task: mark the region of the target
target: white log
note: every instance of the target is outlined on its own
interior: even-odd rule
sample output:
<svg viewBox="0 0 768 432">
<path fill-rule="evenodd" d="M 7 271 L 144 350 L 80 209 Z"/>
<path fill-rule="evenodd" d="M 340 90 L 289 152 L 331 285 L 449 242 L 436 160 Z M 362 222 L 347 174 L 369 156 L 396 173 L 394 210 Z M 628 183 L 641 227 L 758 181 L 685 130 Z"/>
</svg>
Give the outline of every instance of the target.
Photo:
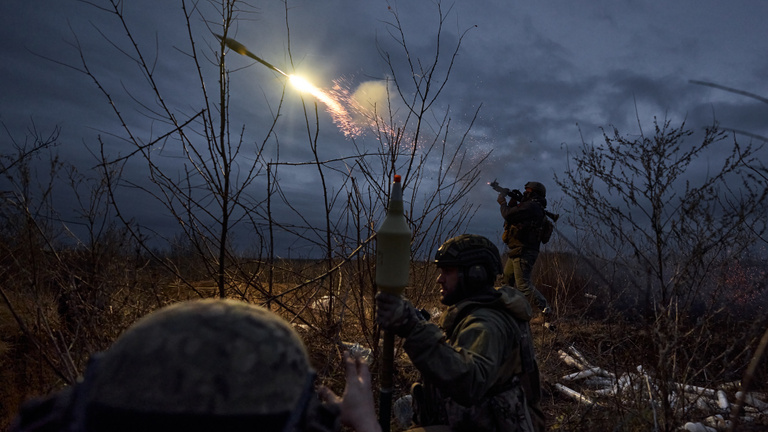
<svg viewBox="0 0 768 432">
<path fill-rule="evenodd" d="M 589 405 L 594 405 L 595 403 L 591 398 L 565 386 L 559 383 L 554 383 L 555 388 L 564 394 L 582 403 Z"/>
<path fill-rule="evenodd" d="M 718 405 L 721 410 L 726 411 L 730 409 L 730 404 L 727 398 L 725 391 L 721 390 L 717 390 L 716 395 L 717 395 Z"/>
<path fill-rule="evenodd" d="M 684 425 L 684 430 L 690 432 L 717 432 L 717 430 L 713 428 L 706 426 L 701 423 L 697 423 L 689 422 Z"/>
<path fill-rule="evenodd" d="M 598 375 L 615 380 L 616 379 L 616 375 L 615 374 L 604 369 L 599 367 L 594 367 L 591 369 L 594 369 Z"/>
<path fill-rule="evenodd" d="M 598 367 L 595 367 L 588 369 L 577 372 L 564 376 L 563 377 L 564 380 L 572 381 L 580 379 L 585 378 L 591 377 L 595 375 L 601 374 L 605 371 Z"/>
<path fill-rule="evenodd" d="M 572 344 L 568 348 L 569 350 L 577 360 L 578 360 L 583 364 L 590 368 L 594 367 Z"/>
<path fill-rule="evenodd" d="M 581 370 L 585 370 L 589 368 L 588 367 L 584 365 L 568 354 L 561 350 L 558 351 L 558 352 L 561 359 L 565 363 L 570 366 L 576 367 L 577 368 Z"/>
<path fill-rule="evenodd" d="M 696 395 L 704 395 L 712 397 L 716 397 L 716 390 L 708 388 L 691 385 L 687 384 L 675 383 L 677 387 L 682 389 L 686 392 L 695 394 Z"/>
<path fill-rule="evenodd" d="M 326 295 L 312 301 L 309 306 L 311 310 L 327 311 L 329 307 L 330 303 L 330 296 Z"/>
<path fill-rule="evenodd" d="M 624 373 L 618 379 L 617 385 L 625 391 L 632 389 L 637 389 L 640 383 L 639 380 L 641 378 L 634 374 Z"/>
<path fill-rule="evenodd" d="M 667 399 L 669 403 L 671 408 L 677 408 L 679 397 L 675 394 L 673 393 L 668 395 Z"/>
<path fill-rule="evenodd" d="M 719 404 L 717 400 L 704 396 L 699 396 L 695 398 L 695 403 L 696 407 L 704 411 L 717 411 L 719 407 Z"/>
<path fill-rule="evenodd" d="M 736 395 L 737 400 L 742 400 L 746 403 L 756 408 L 761 411 L 765 411 L 768 410 L 768 404 L 758 399 L 751 393 L 744 394 L 743 392 L 739 391 Z"/>
<path fill-rule="evenodd" d="M 725 420 L 721 414 L 717 414 L 706 418 L 702 422 L 708 426 L 713 427 L 719 430 L 729 430 L 732 426 L 732 420 Z"/>
<path fill-rule="evenodd" d="M 584 384 L 594 388 L 605 388 L 612 387 L 616 383 L 615 379 L 608 378 L 596 376 L 592 376 L 585 379 Z"/>
</svg>

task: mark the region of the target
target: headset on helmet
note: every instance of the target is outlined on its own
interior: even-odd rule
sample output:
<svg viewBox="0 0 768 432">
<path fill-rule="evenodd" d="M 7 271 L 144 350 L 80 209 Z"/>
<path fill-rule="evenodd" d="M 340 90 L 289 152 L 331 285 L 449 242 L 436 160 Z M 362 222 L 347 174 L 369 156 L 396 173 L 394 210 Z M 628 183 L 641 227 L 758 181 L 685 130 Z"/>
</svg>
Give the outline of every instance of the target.
<svg viewBox="0 0 768 432">
<path fill-rule="evenodd" d="M 439 267 L 457 267 L 466 269 L 466 275 L 470 282 L 485 282 L 492 276 L 494 277 L 502 272 L 501 262 L 498 248 L 488 239 L 482 236 L 469 234 L 464 234 L 448 240 L 440 246 L 435 256 L 434 263 Z"/>
</svg>

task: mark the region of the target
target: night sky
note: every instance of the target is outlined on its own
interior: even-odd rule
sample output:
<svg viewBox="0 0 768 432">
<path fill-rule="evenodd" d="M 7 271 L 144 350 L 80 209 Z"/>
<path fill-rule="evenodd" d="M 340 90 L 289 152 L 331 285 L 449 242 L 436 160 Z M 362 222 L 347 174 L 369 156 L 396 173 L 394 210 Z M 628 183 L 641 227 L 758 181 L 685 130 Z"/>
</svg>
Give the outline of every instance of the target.
<svg viewBox="0 0 768 432">
<path fill-rule="evenodd" d="M 528 180 L 542 181 L 548 188 L 551 207 L 563 213 L 569 208 L 554 183 L 554 175 L 561 177 L 569 157 L 584 142 L 600 142 L 602 128 L 616 127 L 626 136 L 651 131 L 654 117 L 671 119 L 674 126 L 685 119 L 689 128 L 699 130 L 717 119 L 722 126 L 768 137 L 768 105 L 745 96 L 690 82 L 703 81 L 768 97 L 768 1 L 752 0 L 728 2 L 709 0 L 662 1 L 604 0 L 585 2 L 564 1 L 458 0 L 441 4 L 446 17 L 441 40 L 448 55 L 458 37 L 466 31 L 451 77 L 435 108 L 440 114 L 450 107 L 451 126 L 463 132 L 479 106 L 480 110 L 467 142 L 478 154 L 493 150 L 483 169 L 484 177 L 470 197 L 481 205 L 468 231 L 493 237 L 500 235 L 501 221 L 493 192 L 484 183 L 496 178 L 505 186 L 521 189 Z M 7 0 L 0 3 L 0 95 L 0 120 L 5 129 L 0 144 L 3 154 L 12 152 L 11 137 L 21 143 L 31 125 L 44 132 L 61 126 L 59 155 L 85 170 L 97 163 L 91 152 L 97 149 L 99 136 L 114 157 L 133 151 L 103 95 L 81 69 L 79 45 L 93 71 L 118 103 L 129 124 L 146 142 L 166 132 L 167 126 L 144 116 L 129 95 L 151 101 L 143 75 L 104 36 L 113 37 L 122 48 L 124 33 L 113 16 L 88 3 L 70 0 Z M 250 13 L 241 13 L 234 37 L 257 55 L 286 71 L 294 70 L 322 89 L 340 83 L 351 91 L 367 89 L 372 98 L 389 72 L 381 58 L 381 50 L 397 53 L 399 48 L 387 32 L 395 10 L 399 16 L 414 54 L 428 59 L 435 48 L 438 11 L 434 1 L 290 0 L 287 7 L 290 38 L 286 29 L 286 4 L 281 1 L 260 1 Z M 200 110 L 198 75 L 185 52 L 189 47 L 181 1 L 129 0 L 122 6 L 137 42 L 150 55 L 162 93 L 180 118 Z M 250 59 L 231 53 L 228 60 L 232 75 L 233 131 L 246 124 L 246 140 L 260 141 L 278 101 L 284 78 Z M 288 88 L 279 126 L 280 160 L 300 163 L 311 159 L 299 96 Z M 321 112 L 319 146 L 323 159 L 349 156 L 353 145 L 374 147 L 371 133 L 351 138 L 336 126 L 328 113 Z M 309 215 L 321 212 L 316 176 L 298 169 L 282 171 L 281 186 Z M 207 28 L 198 14 L 192 13 L 193 30 L 201 55 L 217 48 L 217 21 L 209 2 L 200 1 L 201 13 L 213 20 Z M 153 217 L 159 230 L 174 226 L 149 206 L 138 206 L 134 215 L 148 225 Z M 169 170 L 176 169 L 178 151 L 168 147 L 158 151 Z M 141 179 L 142 164 L 127 165 Z M 206 74 L 215 72 L 211 64 L 202 62 Z M 216 91 L 215 75 L 211 75 L 209 90 Z M 104 0 L 91 1 L 109 8 Z M 288 58 L 289 39 L 293 67 Z"/>
</svg>

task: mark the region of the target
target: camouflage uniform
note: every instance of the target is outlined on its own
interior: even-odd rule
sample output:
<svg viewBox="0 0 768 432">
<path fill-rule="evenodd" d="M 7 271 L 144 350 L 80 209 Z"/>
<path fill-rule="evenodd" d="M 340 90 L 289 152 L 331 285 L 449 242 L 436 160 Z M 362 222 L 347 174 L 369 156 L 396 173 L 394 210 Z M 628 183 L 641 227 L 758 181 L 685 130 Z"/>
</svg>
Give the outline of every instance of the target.
<svg viewBox="0 0 768 432">
<path fill-rule="evenodd" d="M 511 287 L 502 288 L 467 298 L 448 308 L 441 318 L 440 326 L 422 321 L 415 326 L 405 340 L 404 347 L 414 365 L 422 374 L 424 381 L 423 387 L 414 386 L 415 412 L 419 425 L 449 424 L 454 431 L 491 431 L 500 432 L 544 430 L 543 414 L 539 408 L 540 390 L 538 371 L 534 356 L 528 322 L 531 317 L 531 308 L 523 296 Z"/>
<path fill-rule="evenodd" d="M 535 193 L 526 197 L 518 204 L 514 198 L 507 203 L 505 194 L 500 194 L 497 201 L 500 205 L 501 214 L 504 219 L 504 233 L 502 239 L 508 248 L 507 255 L 508 259 L 503 272 L 503 283 L 513 285 L 535 306 L 541 311 L 548 307 L 547 299 L 536 289 L 531 280 L 532 271 L 539 253 L 540 242 L 538 229 L 542 223 L 545 217 L 544 209 L 547 205 L 545 197 Z"/>
</svg>

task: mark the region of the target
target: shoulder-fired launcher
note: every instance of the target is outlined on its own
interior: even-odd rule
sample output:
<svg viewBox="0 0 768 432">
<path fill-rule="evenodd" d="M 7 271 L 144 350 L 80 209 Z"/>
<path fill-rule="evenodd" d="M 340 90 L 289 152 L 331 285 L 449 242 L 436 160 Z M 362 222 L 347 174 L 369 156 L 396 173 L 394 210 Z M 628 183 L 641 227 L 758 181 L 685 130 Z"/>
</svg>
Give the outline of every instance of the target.
<svg viewBox="0 0 768 432">
<path fill-rule="evenodd" d="M 519 190 L 515 189 L 511 190 L 507 188 L 501 187 L 496 180 L 493 181 L 488 183 L 496 192 L 504 194 L 512 198 L 518 202 L 522 201 L 523 195 Z M 544 210 L 545 215 L 550 218 L 554 222 L 558 221 L 559 215 L 555 214 L 546 210 Z"/>
</svg>

